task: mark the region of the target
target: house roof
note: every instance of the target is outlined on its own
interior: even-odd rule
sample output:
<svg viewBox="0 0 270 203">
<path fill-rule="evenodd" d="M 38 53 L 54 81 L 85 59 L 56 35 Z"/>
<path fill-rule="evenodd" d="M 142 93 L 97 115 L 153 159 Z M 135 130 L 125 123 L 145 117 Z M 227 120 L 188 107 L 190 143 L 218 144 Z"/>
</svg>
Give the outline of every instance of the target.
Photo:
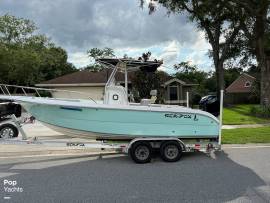
<svg viewBox="0 0 270 203">
<path fill-rule="evenodd" d="M 172 83 L 175 82 L 179 83 L 184 86 L 194 86 L 199 84 L 189 84 L 177 78 L 173 78 L 169 80 L 164 83 L 164 86 L 167 86 Z"/>
<path fill-rule="evenodd" d="M 104 69 L 104 70 L 97 72 L 92 72 L 88 70 L 79 71 L 49 80 L 35 85 L 38 86 L 44 87 L 65 86 L 104 86 L 106 83 L 112 71 L 112 70 L 108 69 Z M 117 72 L 115 77 L 117 82 L 124 82 L 125 78 L 124 74 L 125 73 Z M 130 82 L 130 78 L 132 77 L 132 74 L 128 74 L 128 82 Z"/>
<path fill-rule="evenodd" d="M 226 92 L 229 93 L 247 93 L 252 91 L 252 85 L 256 78 L 246 73 L 243 73 L 230 85 L 226 88 Z M 246 86 L 247 81 L 248 82 L 250 83 L 250 86 Z"/>
</svg>

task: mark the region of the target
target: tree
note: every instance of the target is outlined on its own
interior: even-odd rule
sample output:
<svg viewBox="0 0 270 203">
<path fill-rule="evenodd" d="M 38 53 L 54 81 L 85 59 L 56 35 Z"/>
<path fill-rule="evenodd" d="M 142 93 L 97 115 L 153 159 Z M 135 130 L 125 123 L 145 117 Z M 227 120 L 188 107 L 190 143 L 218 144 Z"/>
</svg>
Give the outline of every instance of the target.
<svg viewBox="0 0 270 203">
<path fill-rule="evenodd" d="M 223 65 L 226 60 L 234 56 L 237 53 L 232 52 L 233 48 L 236 43 L 236 40 L 240 30 L 240 20 L 239 16 L 242 16 L 242 12 L 240 8 L 235 8 L 232 6 L 228 6 L 226 1 L 220 0 L 151 0 L 148 6 L 150 14 L 156 10 L 155 2 L 159 3 L 167 9 L 169 13 L 177 13 L 186 12 L 188 15 L 190 20 L 196 23 L 199 29 L 204 30 L 206 37 L 212 48 L 210 55 L 213 59 L 218 87 L 219 90 L 224 88 L 224 69 Z M 143 5 L 144 0 L 142 0 L 141 3 Z M 237 16 L 232 14 L 237 13 Z"/>
<path fill-rule="evenodd" d="M 243 71 L 241 68 L 233 67 L 235 68 L 231 68 L 225 69 L 224 79 L 225 83 L 225 87 L 227 87 L 233 83 L 240 75 L 240 74 L 244 72 Z"/>
<path fill-rule="evenodd" d="M 187 61 L 185 62 L 180 62 L 179 64 L 175 64 L 174 66 L 174 70 L 175 69 L 178 71 L 185 73 L 190 73 L 191 71 L 191 73 L 197 70 L 197 69 L 196 65 L 189 64 L 191 63 Z"/>
<path fill-rule="evenodd" d="M 169 76 L 166 72 L 162 71 L 157 71 L 152 73 L 144 72 L 140 70 L 139 70 L 135 72 L 133 78 L 132 76 L 132 81 L 133 89 L 137 91 L 134 91 L 139 93 L 139 95 L 134 95 L 135 101 L 138 102 L 143 98 L 150 98 L 150 91 L 155 89 L 156 91 L 157 89 L 157 98 L 156 103 L 164 103 L 164 94 L 163 90 L 162 83 L 168 80 Z"/>
<path fill-rule="evenodd" d="M 194 87 L 194 90 L 191 97 L 193 102 L 191 103 L 195 103 L 197 104 L 201 97 L 206 95 L 210 92 L 212 92 L 216 91 L 215 77 L 213 77 L 211 72 L 208 72 L 201 70 L 195 65 L 190 64 L 190 62 L 181 62 L 181 63 L 174 65 L 175 70 L 177 70 L 177 71 L 173 76 L 185 82 L 194 84 L 198 84 L 198 85 Z"/>
<path fill-rule="evenodd" d="M 16 43 L 24 43 L 33 33 L 37 28 L 33 21 L 31 21 L 27 19 L 19 18 L 15 18 L 17 17 L 7 14 L 6 14 L 0 17 L 0 42 L 3 43 L 7 44 Z"/>
<path fill-rule="evenodd" d="M 164 88 L 162 87 L 162 83 L 168 80 L 169 76 L 166 72 L 162 71 L 154 71 L 153 73 L 153 70 L 150 71 L 146 69 L 142 69 L 138 70 L 134 73 L 132 78 L 133 92 L 138 92 L 139 94 L 138 95 L 134 95 L 135 101 L 139 102 L 141 99 L 146 98 L 150 98 L 150 91 L 153 90 L 157 90 L 157 98 L 156 103 L 164 103 L 164 91 L 163 93 Z M 149 60 L 151 56 L 151 52 L 149 50 L 148 52 L 142 53 L 142 55 L 137 59 L 144 62 L 149 61 Z M 154 58 L 154 61 L 158 62 L 158 60 Z"/>
<path fill-rule="evenodd" d="M 195 92 L 201 96 L 203 96 L 210 93 L 215 92 L 217 87 L 215 82 L 216 80 L 215 73 L 214 75 L 211 71 L 207 72 L 199 69 L 196 65 L 193 65 L 188 62 L 182 62 L 173 66 L 178 71 L 173 76 L 177 78 L 188 83 L 190 83 L 199 84 L 199 85 L 195 87 Z M 228 68 L 226 68 L 228 67 L 224 68 L 224 81 L 225 87 L 228 87 L 232 82 L 236 80 L 243 71 L 241 68 L 232 67 Z"/>
<path fill-rule="evenodd" d="M 76 68 L 71 63 L 67 62 L 67 60 L 68 56 L 66 51 L 60 47 L 52 46 L 48 47 L 47 47 L 39 53 L 40 59 L 40 66 L 39 71 L 40 77 L 41 75 L 39 83 L 43 80 L 48 80 L 76 71 Z"/>
<path fill-rule="evenodd" d="M 149 51 L 145 53 L 142 53 L 142 56 L 137 59 L 140 60 L 141 60 L 145 62 L 149 60 L 151 56 L 152 53 Z"/>
<path fill-rule="evenodd" d="M 42 81 L 47 80 L 75 71 L 76 69 L 73 65 L 67 62 L 67 54 L 65 50 L 60 47 L 55 46 L 45 35 L 38 35 L 33 33 L 37 29 L 33 21 L 27 20 L 28 19 L 18 18 L 7 14 L 0 17 L 0 79 L 2 83 L 21 85 L 33 85 Z"/>
<path fill-rule="evenodd" d="M 270 98 L 270 50 L 269 43 L 270 39 L 269 34 L 269 21 L 268 17 L 270 5 L 270 0 L 230 0 L 235 6 L 241 8 L 244 12 L 244 17 L 241 22 L 241 27 L 247 39 L 249 47 L 254 52 L 250 54 L 254 54 L 256 56 L 257 64 L 260 70 L 261 75 L 260 80 L 260 87 L 261 91 L 260 96 L 260 101 L 263 105 L 265 101 L 269 106 Z"/>
<path fill-rule="evenodd" d="M 96 59 L 101 58 L 107 58 L 114 57 L 114 50 L 110 48 L 106 47 L 102 49 L 97 48 L 93 48 L 87 51 L 88 57 L 90 58 L 91 62 L 92 63 L 82 69 L 85 69 L 93 71 L 99 71 L 104 68 L 99 64 L 95 62 Z"/>
<path fill-rule="evenodd" d="M 192 65 L 188 62 L 182 62 L 173 66 L 178 71 L 175 73 L 175 77 L 176 77 L 179 79 L 189 83 L 201 84 L 202 82 L 208 78 L 208 73 L 203 71 L 200 71 L 196 65 Z"/>
</svg>

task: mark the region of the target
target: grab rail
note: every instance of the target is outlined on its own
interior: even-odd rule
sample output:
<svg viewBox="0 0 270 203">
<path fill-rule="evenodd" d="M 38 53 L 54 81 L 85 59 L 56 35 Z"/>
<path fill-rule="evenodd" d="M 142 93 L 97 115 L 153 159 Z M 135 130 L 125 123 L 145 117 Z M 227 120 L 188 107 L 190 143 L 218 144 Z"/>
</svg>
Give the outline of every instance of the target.
<svg viewBox="0 0 270 203">
<path fill-rule="evenodd" d="M 38 97 L 42 97 L 39 91 L 47 91 L 52 93 L 53 92 L 63 92 L 77 94 L 86 96 L 95 103 L 97 104 L 97 103 L 93 98 L 89 97 L 89 95 L 82 92 L 76 91 L 62 90 L 56 89 L 38 88 L 34 87 L 22 86 L 14 85 L 0 84 L 0 93 L 4 93 L 2 94 L 12 96 L 12 93 L 10 93 L 9 88 L 10 87 L 14 88 L 21 89 L 24 95 L 27 96 L 28 96 L 26 91 L 24 90 L 34 90 L 36 93 Z"/>
</svg>

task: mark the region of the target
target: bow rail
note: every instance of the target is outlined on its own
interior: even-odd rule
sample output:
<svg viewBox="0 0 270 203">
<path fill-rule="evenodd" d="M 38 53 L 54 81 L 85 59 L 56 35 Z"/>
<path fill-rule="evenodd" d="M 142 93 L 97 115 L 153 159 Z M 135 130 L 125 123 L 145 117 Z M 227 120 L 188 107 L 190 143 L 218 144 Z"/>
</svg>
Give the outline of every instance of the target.
<svg viewBox="0 0 270 203">
<path fill-rule="evenodd" d="M 43 97 L 41 91 L 45 91 L 50 93 L 57 92 L 63 92 L 68 93 L 81 95 L 85 96 L 91 100 L 95 103 L 97 103 L 96 101 L 87 94 L 82 92 L 77 91 L 63 90 L 55 89 L 41 88 L 24 86 L 12 85 L 4 84 L 0 84 L 0 94 L 11 96 L 12 96 L 18 92 L 20 89 L 24 96 L 32 96 L 34 95 L 30 95 L 29 91 L 27 94 L 27 90 L 31 90 L 32 91 L 31 94 L 36 93 L 37 97 Z M 9 90 L 13 88 L 14 89 L 13 93 Z"/>
</svg>

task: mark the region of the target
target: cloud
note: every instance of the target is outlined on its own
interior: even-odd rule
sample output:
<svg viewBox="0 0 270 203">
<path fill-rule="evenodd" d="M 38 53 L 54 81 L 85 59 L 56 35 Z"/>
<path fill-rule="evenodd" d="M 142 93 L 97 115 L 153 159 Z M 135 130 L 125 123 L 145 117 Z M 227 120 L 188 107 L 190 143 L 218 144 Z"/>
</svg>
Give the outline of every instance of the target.
<svg viewBox="0 0 270 203">
<path fill-rule="evenodd" d="M 205 43 L 199 39 L 200 34 L 192 23 L 188 22 L 186 16 L 182 15 L 173 15 L 167 16 L 166 9 L 159 7 L 157 11 L 153 14 L 149 16 L 147 8 L 140 9 L 138 0 L 68 0 L 56 0 L 52 1 L 34 0 L 21 1 L 13 0 L 5 1 L 1 1 L 0 13 L 9 13 L 16 16 L 30 19 L 34 21 L 40 29 L 39 32 L 44 33 L 52 39 L 52 41 L 59 45 L 68 51 L 69 55 L 69 61 L 73 62 L 76 66 L 81 66 L 86 64 L 86 51 L 94 47 L 111 47 L 122 57 L 125 53 L 131 56 L 137 56 L 144 52 L 150 50 L 153 56 L 162 57 L 167 65 L 171 66 L 175 62 L 181 59 L 181 48 L 186 47 L 194 49 L 196 48 L 205 49 Z"/>
<path fill-rule="evenodd" d="M 200 68 L 207 71 L 212 68 L 212 61 L 209 59 L 208 54 L 208 50 L 211 49 L 210 44 L 206 41 L 205 36 L 205 35 L 202 31 L 198 31 L 197 39 L 196 39 L 194 44 L 189 47 L 185 47 L 183 48 L 187 50 L 185 54 L 185 61 L 189 61 L 191 64 L 196 65 Z"/>
<path fill-rule="evenodd" d="M 90 62 L 90 60 L 88 56 L 85 52 L 76 52 L 74 53 L 70 53 L 69 56 L 69 61 L 73 61 L 71 62 L 77 65 L 77 67 L 83 67 L 87 66 Z"/>
<path fill-rule="evenodd" d="M 158 58 L 163 59 L 163 65 L 158 69 L 161 70 L 169 72 L 174 72 L 173 65 L 180 61 L 179 57 L 178 57 L 181 46 L 181 45 L 178 41 L 174 40 L 169 42 L 164 46 L 164 47 L 160 55 L 157 56 Z"/>
</svg>

